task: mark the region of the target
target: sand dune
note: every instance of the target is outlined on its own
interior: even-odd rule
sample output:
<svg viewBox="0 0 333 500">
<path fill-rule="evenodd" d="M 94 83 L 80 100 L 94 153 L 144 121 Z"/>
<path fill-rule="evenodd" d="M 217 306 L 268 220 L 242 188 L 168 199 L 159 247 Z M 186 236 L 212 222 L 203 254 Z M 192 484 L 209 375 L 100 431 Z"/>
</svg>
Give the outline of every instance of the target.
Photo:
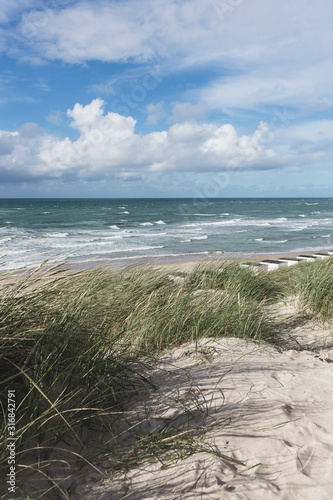
<svg viewBox="0 0 333 500">
<path fill-rule="evenodd" d="M 198 345 L 193 344 L 182 347 L 160 357 L 151 378 L 160 388 L 141 393 L 133 403 L 133 409 L 141 418 L 149 412 L 149 431 L 158 433 L 169 421 L 182 423 L 185 408 L 192 419 L 189 426 L 201 430 L 191 439 L 198 447 L 197 451 L 183 460 L 179 460 L 164 469 L 158 461 L 147 461 L 124 473 L 114 473 L 105 465 L 106 480 L 86 477 L 72 486 L 72 499 L 99 500 L 129 498 L 139 500 L 175 499 L 290 500 L 332 499 L 333 483 L 333 354 L 331 330 L 309 322 L 285 332 L 290 349 L 284 350 L 265 344 L 260 345 L 240 339 L 205 340 Z M 292 305 L 285 307 L 281 304 L 278 312 L 282 319 L 295 312 Z"/>
</svg>

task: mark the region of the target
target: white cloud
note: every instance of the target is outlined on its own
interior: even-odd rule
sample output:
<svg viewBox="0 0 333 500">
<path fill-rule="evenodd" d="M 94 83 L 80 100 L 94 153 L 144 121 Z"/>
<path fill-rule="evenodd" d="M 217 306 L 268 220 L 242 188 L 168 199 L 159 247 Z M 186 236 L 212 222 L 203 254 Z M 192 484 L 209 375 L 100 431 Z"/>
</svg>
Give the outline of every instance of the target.
<svg viewBox="0 0 333 500">
<path fill-rule="evenodd" d="M 160 120 L 164 118 L 166 114 L 164 102 L 162 101 L 161 101 L 155 104 L 153 102 L 146 106 L 146 111 L 148 114 L 146 121 L 147 125 L 148 124 L 156 125 Z"/>
<path fill-rule="evenodd" d="M 54 125 L 60 125 L 62 121 L 62 112 L 59 110 L 55 111 L 53 111 L 46 116 L 45 117 L 46 121 Z"/>
<path fill-rule="evenodd" d="M 333 133 L 333 120 L 327 119 L 321 119 L 319 120 L 313 120 L 296 125 L 292 125 L 285 130 L 281 130 L 279 134 L 283 137 L 287 137 L 293 140 L 300 140 L 312 142 L 317 142 L 323 140 L 330 140 L 332 143 Z"/>
<path fill-rule="evenodd" d="M 277 158 L 273 150 L 264 146 L 268 126 L 262 122 L 252 135 L 239 136 L 232 125 L 199 124 L 195 122 L 176 124 L 165 131 L 140 134 L 135 132 L 136 121 L 131 117 L 125 117 L 116 113 L 105 113 L 103 109 L 104 103 L 101 99 L 95 99 L 85 107 L 78 103 L 66 113 L 72 119 L 71 126 L 78 131 L 79 137 L 73 141 L 68 138 L 60 140 L 51 135 L 46 135 L 44 130 L 34 124 L 27 124 L 16 132 L 0 132 L 0 169 L 3 180 L 28 180 L 50 178 L 63 178 L 67 176 L 90 179 L 101 179 L 107 176 L 125 177 L 138 176 L 144 173 L 161 172 L 201 172 L 252 169 L 265 169 L 276 168 L 283 164 L 283 158 Z"/>
<path fill-rule="evenodd" d="M 302 0 L 250 0 L 237 2 L 222 0 L 129 0 L 119 2 L 100 0 L 92 0 L 62 6 L 62 2 L 56 2 L 56 8 L 40 8 L 23 14 L 21 22 L 7 33 L 7 51 L 13 57 L 37 63 L 43 60 L 60 60 L 70 63 L 82 63 L 92 60 L 121 63 L 161 63 L 166 71 L 177 71 L 185 68 L 211 65 L 221 76 L 193 96 L 211 108 L 218 107 L 226 111 L 236 107 L 249 109 L 274 104 L 284 106 L 295 106 L 304 111 L 328 109 L 333 103 L 333 91 L 330 83 L 333 77 L 332 50 L 333 33 L 331 28 L 333 20 L 332 0 L 319 0 L 315 3 Z M 3 12 L 43 5 L 39 2 L 24 0 L 13 2 L 6 0 Z M 109 94 L 115 90 L 110 82 L 103 82 L 93 90 Z"/>
<path fill-rule="evenodd" d="M 16 14 L 24 9 L 29 9 L 38 7 L 42 4 L 40 0 L 1 0 L 0 19 L 0 23 L 6 23 L 10 21 Z"/>
<path fill-rule="evenodd" d="M 175 123 L 179 122 L 190 121 L 203 116 L 207 111 L 207 106 L 201 103 L 195 104 L 188 102 L 173 102 L 172 105 L 172 112 L 168 120 L 169 123 Z"/>
<path fill-rule="evenodd" d="M 280 74 L 273 74 L 266 64 L 244 73 L 220 78 L 202 88 L 196 93 L 196 97 L 205 103 L 210 107 L 219 108 L 225 111 L 232 108 L 249 109 L 272 105 L 299 108 L 302 112 L 307 112 L 327 109 L 333 105 L 333 92 L 330 83 L 333 77 L 333 65 L 327 62 L 319 64 L 314 64 L 302 69 L 296 68 L 290 69 L 280 64 Z"/>
<path fill-rule="evenodd" d="M 263 63 L 270 61 L 316 62 L 330 55 L 332 12 L 330 0 L 322 0 L 305 4 L 303 0 L 282 0 L 278 2 L 271 0 L 250 0 L 239 2 L 220 2 L 235 6 L 221 18 L 216 7 L 220 0 L 154 0 L 131 0 L 116 2 L 95 0 L 82 2 L 57 10 L 43 9 L 25 14 L 19 27 L 20 33 L 28 38 L 40 55 L 48 59 L 61 59 L 67 62 L 81 62 L 94 59 L 104 61 L 125 61 L 140 62 L 149 60 L 153 57 L 171 57 L 182 54 L 182 63 L 216 61 L 257 61 Z"/>
</svg>

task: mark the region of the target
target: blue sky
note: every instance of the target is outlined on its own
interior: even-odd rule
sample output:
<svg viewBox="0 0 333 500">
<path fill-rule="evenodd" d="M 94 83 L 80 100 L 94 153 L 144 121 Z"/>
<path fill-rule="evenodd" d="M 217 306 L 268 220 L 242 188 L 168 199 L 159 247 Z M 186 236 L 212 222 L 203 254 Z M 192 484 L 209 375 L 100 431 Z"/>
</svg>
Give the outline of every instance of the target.
<svg viewBox="0 0 333 500">
<path fill-rule="evenodd" d="M 333 4 L 328 0 L 183 0 L 87 0 L 2 0 L 0 10 L 0 197 L 135 197 L 332 196 L 333 192 L 333 86 L 332 42 Z"/>
</svg>

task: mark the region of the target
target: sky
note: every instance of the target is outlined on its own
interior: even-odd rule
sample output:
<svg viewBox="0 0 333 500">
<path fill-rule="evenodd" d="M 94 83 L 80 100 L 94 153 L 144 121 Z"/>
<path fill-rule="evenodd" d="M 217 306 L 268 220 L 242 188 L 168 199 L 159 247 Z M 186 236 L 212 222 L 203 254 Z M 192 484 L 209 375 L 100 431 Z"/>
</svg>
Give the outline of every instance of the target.
<svg viewBox="0 0 333 500">
<path fill-rule="evenodd" d="M 112 0 L 1 0 L 0 11 L 0 197 L 291 197 L 333 197 L 333 3 L 329 0 Z"/>
</svg>

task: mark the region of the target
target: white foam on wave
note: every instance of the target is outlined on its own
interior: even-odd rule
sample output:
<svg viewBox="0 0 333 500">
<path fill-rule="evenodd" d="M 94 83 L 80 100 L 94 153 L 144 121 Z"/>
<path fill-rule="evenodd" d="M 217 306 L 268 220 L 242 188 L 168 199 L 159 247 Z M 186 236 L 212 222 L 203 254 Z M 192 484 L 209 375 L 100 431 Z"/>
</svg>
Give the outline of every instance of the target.
<svg viewBox="0 0 333 500">
<path fill-rule="evenodd" d="M 129 214 L 129 212 L 127 211 L 123 211 L 123 212 L 118 213 L 120 214 Z"/>
<path fill-rule="evenodd" d="M 206 235 L 202 235 L 204 236 L 200 236 L 191 238 L 191 240 L 204 240 L 208 238 L 208 236 Z"/>
<path fill-rule="evenodd" d="M 305 203 L 305 204 L 310 206 L 313 205 L 318 205 L 318 203 Z"/>
<path fill-rule="evenodd" d="M 304 214 L 300 214 L 299 217 L 305 217 L 305 215 Z"/>
<path fill-rule="evenodd" d="M 323 235 L 319 237 L 323 238 L 328 238 L 332 236 L 329 234 L 327 235 Z"/>
<path fill-rule="evenodd" d="M 145 226 L 153 226 L 153 223 L 149 222 L 143 222 L 145 223 L 141 223 L 138 225 Z"/>
<path fill-rule="evenodd" d="M 245 221 L 239 218 L 240 219 L 235 219 L 227 220 L 212 222 L 201 222 L 200 225 L 201 227 L 216 226 L 226 226 L 235 225 L 238 223 L 245 224 Z"/>
<path fill-rule="evenodd" d="M 107 226 L 111 229 L 119 229 L 117 230 L 121 229 L 116 225 L 109 225 L 111 226 Z"/>
<path fill-rule="evenodd" d="M 185 227 L 198 227 L 198 225 L 194 223 L 190 224 L 189 224 L 182 226 Z"/>
<path fill-rule="evenodd" d="M 258 242 L 262 242 L 263 240 L 263 238 L 256 238 L 258 239 L 254 239 L 254 241 Z"/>
<path fill-rule="evenodd" d="M 160 221 L 156 221 L 155 224 L 167 224 L 162 220 L 158 220 Z"/>
<path fill-rule="evenodd" d="M 42 214 L 50 214 L 50 212 L 49 211 L 46 211 L 42 212 Z"/>
<path fill-rule="evenodd" d="M 55 232 L 53 233 L 46 233 L 45 235 L 46 237 L 55 238 L 63 238 L 69 236 L 69 233 L 67 232 L 61 233 L 63 232 Z"/>
<path fill-rule="evenodd" d="M 321 214 L 321 212 L 319 211 L 315 211 L 317 212 L 312 212 L 311 215 L 316 214 Z"/>
<path fill-rule="evenodd" d="M 121 252 L 132 252 L 137 251 L 148 250 L 161 249 L 165 247 L 163 245 L 153 246 L 147 246 L 149 245 L 145 246 L 130 247 L 124 248 L 119 248 L 111 250 L 110 249 L 110 253 Z M 106 250 L 104 253 L 108 253 Z"/>
<path fill-rule="evenodd" d="M 138 234 L 138 237 L 150 238 L 157 237 L 171 236 L 172 235 L 169 235 L 165 232 L 157 233 L 151 232 L 147 232 L 149 233 L 142 233 Z"/>
</svg>

